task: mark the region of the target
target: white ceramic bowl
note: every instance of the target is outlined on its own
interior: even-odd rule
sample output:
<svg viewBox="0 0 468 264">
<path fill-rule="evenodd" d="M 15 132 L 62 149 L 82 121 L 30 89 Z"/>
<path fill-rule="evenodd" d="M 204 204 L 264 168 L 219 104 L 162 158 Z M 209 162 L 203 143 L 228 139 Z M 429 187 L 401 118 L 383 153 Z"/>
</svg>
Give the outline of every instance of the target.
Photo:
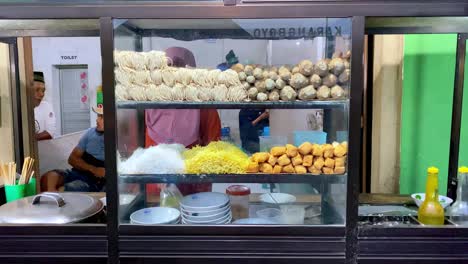
<svg viewBox="0 0 468 264">
<path fill-rule="evenodd" d="M 412 198 L 417 205 L 419 208 L 425 199 L 425 193 L 415 193 L 411 195 Z M 439 201 L 443 208 L 445 208 L 450 205 L 453 201 L 451 198 L 445 196 L 439 195 Z"/>
<path fill-rule="evenodd" d="M 127 205 L 131 203 L 136 197 L 136 195 L 130 194 L 120 194 L 119 197 L 119 202 L 121 206 L 123 205 Z M 104 198 L 100 198 L 101 202 L 105 205 L 103 206 L 107 206 L 106 197 L 102 197 Z"/>
<path fill-rule="evenodd" d="M 267 193 L 260 195 L 260 201 L 271 204 L 282 204 L 293 203 L 296 201 L 296 197 L 292 195 L 285 193 Z M 273 200 L 272 198 L 273 196 Z"/>
<path fill-rule="evenodd" d="M 192 221 L 209 221 L 213 220 L 218 219 L 230 213 L 232 208 L 228 207 L 223 211 L 219 212 L 209 215 L 202 215 L 204 216 L 186 214 L 183 210 L 182 213 L 182 217 L 185 219 Z"/>
<path fill-rule="evenodd" d="M 191 212 L 201 212 L 212 211 L 226 206 L 229 202 L 229 198 L 226 194 L 214 192 L 204 192 L 202 193 L 198 193 L 186 196 L 181 200 L 180 205 L 181 209 Z"/>
<path fill-rule="evenodd" d="M 132 223 L 146 225 L 163 224 L 167 224 L 176 222 L 180 218 L 180 211 L 174 208 L 164 207 L 153 207 L 149 208 L 145 208 L 137 211 L 131 214 L 130 219 Z"/>
<path fill-rule="evenodd" d="M 193 221 L 182 218 L 183 223 L 188 224 L 223 224 L 231 221 L 232 220 L 232 216 L 230 212 L 227 215 L 223 216 L 220 218 L 209 221 Z"/>
</svg>

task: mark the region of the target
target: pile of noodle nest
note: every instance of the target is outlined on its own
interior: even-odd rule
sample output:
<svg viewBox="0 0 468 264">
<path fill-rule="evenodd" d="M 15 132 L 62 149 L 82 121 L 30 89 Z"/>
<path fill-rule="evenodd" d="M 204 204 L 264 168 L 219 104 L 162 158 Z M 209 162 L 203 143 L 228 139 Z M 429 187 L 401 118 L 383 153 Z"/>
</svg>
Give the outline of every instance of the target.
<svg viewBox="0 0 468 264">
<path fill-rule="evenodd" d="M 247 97 L 247 93 L 240 81 L 237 72 L 231 69 L 225 71 L 204 69 L 178 68 L 168 66 L 170 61 L 164 52 L 160 51 L 141 52 L 125 51 L 114 51 L 116 88 L 115 88 L 116 100 L 121 101 L 133 100 L 136 101 L 186 101 L 197 102 L 208 101 L 237 102 L 244 101 Z"/>
<path fill-rule="evenodd" d="M 185 160 L 185 168 L 187 173 L 200 174 L 238 174 L 245 173 L 249 162 L 248 156 L 241 150 L 233 144 L 221 141 L 213 142 L 204 147 L 198 146 L 184 152 L 183 156 Z"/>
</svg>

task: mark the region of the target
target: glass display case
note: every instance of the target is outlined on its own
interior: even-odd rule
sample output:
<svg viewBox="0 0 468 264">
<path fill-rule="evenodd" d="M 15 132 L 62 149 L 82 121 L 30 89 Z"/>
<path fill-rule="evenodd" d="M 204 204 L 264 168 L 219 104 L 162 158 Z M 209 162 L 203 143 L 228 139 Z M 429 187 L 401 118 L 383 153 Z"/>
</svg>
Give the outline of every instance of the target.
<svg viewBox="0 0 468 264">
<path fill-rule="evenodd" d="M 351 72 L 351 18 L 318 18 L 313 19 L 277 19 L 153 20 L 146 19 L 114 20 L 114 35 L 115 91 L 117 112 L 118 172 L 120 203 L 120 223 L 139 225 L 169 224 L 210 225 L 232 224 L 321 225 L 345 225 L 348 142 L 348 115 Z"/>
<path fill-rule="evenodd" d="M 106 224 L 22 225 L 0 224 L 0 262 L 17 263 L 37 258 L 39 262 L 138 263 L 242 263 L 246 262 L 293 263 L 315 262 L 320 263 L 417 263 L 465 263 L 467 238 L 466 228 L 460 225 L 447 225 L 442 228 L 417 224 L 414 217 L 381 217 L 384 208 L 375 205 L 375 215 L 361 215 L 359 188 L 367 168 L 360 160 L 368 162 L 374 158 L 366 152 L 371 146 L 366 139 L 368 116 L 361 113 L 369 109 L 362 103 L 374 100 L 364 85 L 364 77 L 371 81 L 379 72 L 365 71 L 366 58 L 375 43 L 365 41 L 364 34 L 376 34 L 383 29 L 391 33 L 429 33 L 436 31 L 464 32 L 463 18 L 438 20 L 438 26 L 417 26 L 407 17 L 464 16 L 467 4 L 461 0 L 448 3 L 410 1 L 389 3 L 352 1 L 292 2 L 284 3 L 247 0 L 236 3 L 232 1 L 176 2 L 151 2 L 103 1 L 90 5 L 56 4 L 3 5 L 0 11 L 1 19 L 38 19 L 24 21 L 25 30 L 15 31 L 0 23 L 0 37 L 35 36 L 71 36 L 74 25 L 89 25 L 79 31 L 81 36 L 101 36 L 94 45 L 92 59 L 100 59 L 99 67 L 89 71 L 102 77 L 105 126 Z M 459 63 L 452 127 L 454 139 L 459 128 L 463 63 Z M 63 49 L 52 43 L 48 46 L 68 57 L 74 48 L 66 42 Z M 455 155 L 451 155 L 448 181 L 454 187 Z M 369 16 L 391 18 L 391 25 L 373 22 Z M 38 21 L 53 19 L 53 28 L 43 29 Z M 458 140 L 451 140 L 450 153 L 458 152 Z M 80 18 L 75 24 L 65 23 L 64 18 Z M 395 50 L 387 48 L 381 54 L 394 54 Z M 459 43 L 465 43 L 466 35 L 460 34 Z M 391 141 L 383 137 L 383 147 Z M 459 53 L 456 62 L 465 56 Z"/>
</svg>

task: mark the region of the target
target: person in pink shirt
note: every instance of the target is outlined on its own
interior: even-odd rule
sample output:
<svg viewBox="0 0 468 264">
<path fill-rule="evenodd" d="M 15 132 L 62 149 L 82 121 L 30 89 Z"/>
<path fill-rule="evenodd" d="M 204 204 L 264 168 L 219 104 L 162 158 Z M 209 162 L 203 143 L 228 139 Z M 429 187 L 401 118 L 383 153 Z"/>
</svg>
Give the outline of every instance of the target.
<svg viewBox="0 0 468 264">
<path fill-rule="evenodd" d="M 198 145 L 204 146 L 208 144 L 212 141 L 220 140 L 221 122 L 216 109 L 151 109 L 145 111 L 145 119 L 146 131 L 145 146 L 148 147 L 160 144 L 181 144 L 188 148 Z M 189 50 L 181 47 L 171 47 L 166 50 L 166 55 L 171 59 L 173 67 L 196 67 L 194 56 Z M 211 191 L 211 184 L 179 184 L 177 185 L 183 195 L 199 192 Z M 159 195 L 160 189 L 157 184 L 148 184 L 147 188 L 148 200 L 151 200 L 150 196 Z"/>
</svg>

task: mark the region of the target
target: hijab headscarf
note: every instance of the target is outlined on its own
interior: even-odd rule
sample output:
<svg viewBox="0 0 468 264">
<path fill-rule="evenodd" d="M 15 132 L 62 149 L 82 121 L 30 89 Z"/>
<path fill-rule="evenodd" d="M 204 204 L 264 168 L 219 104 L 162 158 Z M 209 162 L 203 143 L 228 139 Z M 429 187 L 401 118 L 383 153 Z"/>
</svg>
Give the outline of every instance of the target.
<svg viewBox="0 0 468 264">
<path fill-rule="evenodd" d="M 148 136 L 157 144 L 171 144 L 176 143 L 181 144 L 187 147 L 199 141 L 200 137 L 200 110 L 196 109 L 153 109 L 145 111 L 146 124 Z M 178 47 L 171 47 L 166 50 L 166 56 L 172 60 L 172 66 L 177 67 L 196 67 L 195 60 L 193 53 L 186 48 Z"/>
</svg>

